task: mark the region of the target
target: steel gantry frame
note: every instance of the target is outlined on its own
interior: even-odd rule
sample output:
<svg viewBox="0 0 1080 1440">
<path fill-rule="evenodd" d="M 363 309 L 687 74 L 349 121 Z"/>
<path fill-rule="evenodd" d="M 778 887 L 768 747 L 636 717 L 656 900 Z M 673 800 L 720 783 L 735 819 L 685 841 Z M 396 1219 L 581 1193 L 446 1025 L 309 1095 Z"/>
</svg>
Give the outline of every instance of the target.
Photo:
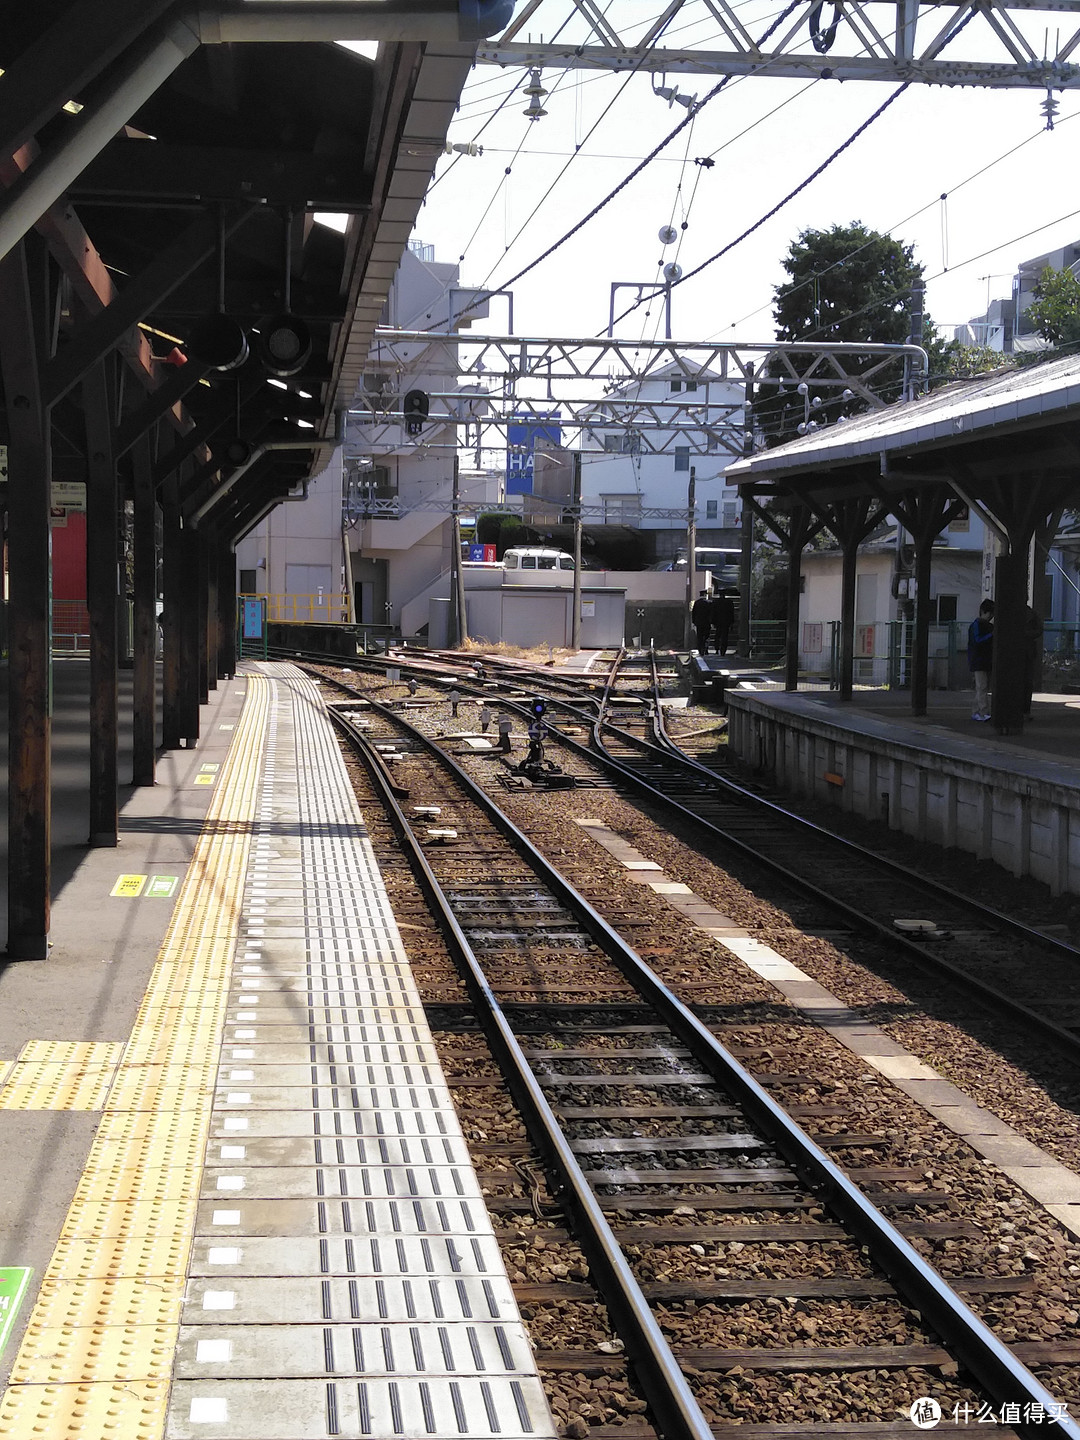
<svg viewBox="0 0 1080 1440">
<path fill-rule="evenodd" d="M 927 371 L 927 352 L 913 344 L 785 342 L 634 341 L 605 337 L 540 338 L 505 335 L 475 336 L 379 328 L 369 358 L 370 387 L 361 387 L 350 413 L 350 450 L 366 455 L 459 449 L 459 427 L 505 432 L 510 425 L 550 425 L 556 410 L 561 428 L 580 434 L 575 448 L 587 453 L 608 453 L 604 436 L 621 429 L 627 437 L 626 453 L 674 455 L 681 448 L 694 455 L 744 456 L 752 433 L 753 391 L 768 393 L 812 385 L 815 393 L 863 408 L 881 408 L 886 402 L 874 387 L 884 382 L 888 368 L 908 359 L 916 392 Z M 401 394 L 420 376 L 446 380 L 446 388 L 428 390 L 428 413 L 415 435 L 408 436 Z M 702 393 L 679 391 L 679 399 L 663 399 L 632 393 L 648 382 L 674 381 L 702 386 Z M 709 397 L 710 385 L 723 385 L 727 391 L 723 398 Z"/>
<path fill-rule="evenodd" d="M 745 9 L 723 0 L 667 0 L 643 18 L 640 6 L 602 10 L 593 0 L 528 0 L 501 35 L 479 46 L 477 61 L 500 66 L 574 68 L 727 76 L 754 75 L 802 79 L 866 80 L 983 87 L 1059 90 L 1080 87 L 1080 0 L 934 0 L 832 0 L 827 18 L 817 0 L 796 4 L 764 45 L 755 40 L 746 26 Z M 691 49 L 665 44 L 663 38 L 696 23 L 708 24 L 709 39 Z M 975 59 L 945 58 L 941 52 L 963 28 L 966 50 L 977 52 Z"/>
</svg>

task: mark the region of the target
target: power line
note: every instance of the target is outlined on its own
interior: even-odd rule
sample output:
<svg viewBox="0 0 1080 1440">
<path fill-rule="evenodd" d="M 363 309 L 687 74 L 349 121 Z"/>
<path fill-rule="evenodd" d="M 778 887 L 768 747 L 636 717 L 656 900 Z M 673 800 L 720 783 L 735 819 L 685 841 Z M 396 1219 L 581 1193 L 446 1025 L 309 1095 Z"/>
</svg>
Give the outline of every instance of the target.
<svg viewBox="0 0 1080 1440">
<path fill-rule="evenodd" d="M 1044 129 L 1040 129 L 984 165 L 961 181 L 955 184 L 945 193 L 952 196 L 1046 133 Z M 809 277 L 788 293 L 795 294 L 801 289 L 815 282 L 832 270 L 858 255 L 871 241 L 867 241 L 865 245 L 858 247 L 847 255 Z M 888 228 L 884 233 L 891 234 L 926 212 L 940 202 L 940 195 L 934 198 Z M 770 309 L 773 301 L 763 304 L 723 329 L 728 330 L 733 329 L 766 310 Z M 1055 122 L 1057 128 L 1075 118 L 1078 111 Z M 717 331 L 710 339 L 716 338 L 723 331 Z"/>
<path fill-rule="evenodd" d="M 568 231 L 531 262 L 503 283 L 502 288 L 507 288 L 515 284 L 566 243 L 598 214 L 649 165 L 692 120 L 728 83 L 731 77 L 726 75 L 649 154 L 603 199 Z M 757 42 L 760 47 L 794 10 L 799 7 L 803 0 L 791 0 Z"/>
<path fill-rule="evenodd" d="M 910 86 L 912 82 L 908 81 L 903 83 L 822 162 L 802 181 L 790 191 L 768 211 L 738 236 L 692 270 L 672 282 L 672 288 L 693 278 L 732 250 L 759 229 L 811 184 L 873 124 Z M 640 301 L 633 303 L 615 319 L 615 324 L 639 306 Z"/>
</svg>

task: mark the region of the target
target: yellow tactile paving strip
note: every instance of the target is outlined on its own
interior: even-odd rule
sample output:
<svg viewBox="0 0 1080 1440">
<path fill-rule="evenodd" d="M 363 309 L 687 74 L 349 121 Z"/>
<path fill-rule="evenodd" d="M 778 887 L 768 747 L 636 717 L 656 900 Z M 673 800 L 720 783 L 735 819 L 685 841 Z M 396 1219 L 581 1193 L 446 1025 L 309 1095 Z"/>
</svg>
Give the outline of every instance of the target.
<svg viewBox="0 0 1080 1440">
<path fill-rule="evenodd" d="M 122 1043 L 41 1041 L 30 1041 L 21 1051 L 18 1058 L 0 1080 L 0 1110 L 97 1110 L 102 1108 L 119 1065 L 124 1047 Z"/>
<path fill-rule="evenodd" d="M 102 1121 L 15 1361 L 9 1387 L 0 1401 L 0 1436 L 5 1440 L 105 1440 L 155 1440 L 163 1435 L 183 1289 L 194 1227 L 233 954 L 235 947 L 262 756 L 270 684 L 262 677 L 250 676 L 245 706 L 207 816 L 129 1041 L 113 1062 Z M 71 1061 L 50 1058 L 37 1042 L 12 1066 L 64 1067 L 71 1082 Z M 91 1053 L 110 1047 L 83 1047 L 83 1079 L 107 1073 L 89 1069 Z M 16 1094 L 26 1088 L 9 1072 L 3 1094 Z"/>
</svg>

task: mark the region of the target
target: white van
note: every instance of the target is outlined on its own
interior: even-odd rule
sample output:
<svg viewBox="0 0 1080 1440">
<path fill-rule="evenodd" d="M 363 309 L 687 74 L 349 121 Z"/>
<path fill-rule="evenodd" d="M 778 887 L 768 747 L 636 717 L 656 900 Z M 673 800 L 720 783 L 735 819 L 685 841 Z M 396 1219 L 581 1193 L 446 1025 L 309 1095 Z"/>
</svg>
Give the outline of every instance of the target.
<svg viewBox="0 0 1080 1440">
<path fill-rule="evenodd" d="M 539 547 L 516 547 L 507 550 L 504 555 L 503 564 L 505 570 L 542 571 L 574 571 L 574 559 L 570 554 L 554 549 Z"/>
</svg>

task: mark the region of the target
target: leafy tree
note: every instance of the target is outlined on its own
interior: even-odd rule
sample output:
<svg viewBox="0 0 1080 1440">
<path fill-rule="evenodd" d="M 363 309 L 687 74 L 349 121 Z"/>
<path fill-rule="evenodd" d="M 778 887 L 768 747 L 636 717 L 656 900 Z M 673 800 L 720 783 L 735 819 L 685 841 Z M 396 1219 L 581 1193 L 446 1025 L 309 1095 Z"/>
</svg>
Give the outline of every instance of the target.
<svg viewBox="0 0 1080 1440">
<path fill-rule="evenodd" d="M 784 340 L 820 339 L 850 342 L 903 343 L 910 332 L 908 305 L 912 285 L 922 277 L 922 266 L 915 262 L 913 248 L 855 222 L 847 226 L 834 225 L 828 230 L 804 230 L 792 244 L 782 264 L 790 279 L 775 288 L 777 337 Z"/>
<path fill-rule="evenodd" d="M 986 374 L 1010 364 L 1013 358 L 984 345 L 964 345 L 955 340 L 942 345 L 931 355 L 930 381 L 931 387 L 959 379 L 967 379 Z"/>
<path fill-rule="evenodd" d="M 502 512 L 484 512 L 477 517 L 476 528 L 476 544 L 498 544 L 503 518 Z"/>
<path fill-rule="evenodd" d="M 913 285 L 922 277 L 922 266 L 915 261 L 913 248 L 855 221 L 848 225 L 800 232 L 782 263 L 789 278 L 776 287 L 774 312 L 778 338 L 787 341 L 903 343 L 910 334 L 909 302 Z M 858 401 L 842 401 L 834 388 L 815 387 L 810 376 L 806 397 L 797 392 L 797 381 L 788 379 L 785 386 L 760 386 L 754 407 L 755 420 L 771 445 L 793 438 L 811 406 L 812 418 L 829 421 L 862 408 Z M 874 376 L 874 389 L 889 399 L 898 398 L 903 381 L 903 363 L 899 362 Z M 923 342 L 936 352 L 945 348 L 930 320 L 924 322 Z M 856 355 L 845 359 L 853 373 L 879 363 L 870 356 L 863 361 Z M 779 379 L 785 368 L 775 361 L 769 365 L 765 378 Z M 801 377 L 807 366 L 796 363 L 794 368 Z M 939 355 L 931 355 L 931 373 Z"/>
<path fill-rule="evenodd" d="M 1068 269 L 1056 270 L 1048 266 L 1042 272 L 1034 290 L 1035 300 L 1029 307 L 1027 313 L 1037 333 L 1054 346 L 1074 346 L 1080 343 L 1080 280 Z"/>
</svg>

